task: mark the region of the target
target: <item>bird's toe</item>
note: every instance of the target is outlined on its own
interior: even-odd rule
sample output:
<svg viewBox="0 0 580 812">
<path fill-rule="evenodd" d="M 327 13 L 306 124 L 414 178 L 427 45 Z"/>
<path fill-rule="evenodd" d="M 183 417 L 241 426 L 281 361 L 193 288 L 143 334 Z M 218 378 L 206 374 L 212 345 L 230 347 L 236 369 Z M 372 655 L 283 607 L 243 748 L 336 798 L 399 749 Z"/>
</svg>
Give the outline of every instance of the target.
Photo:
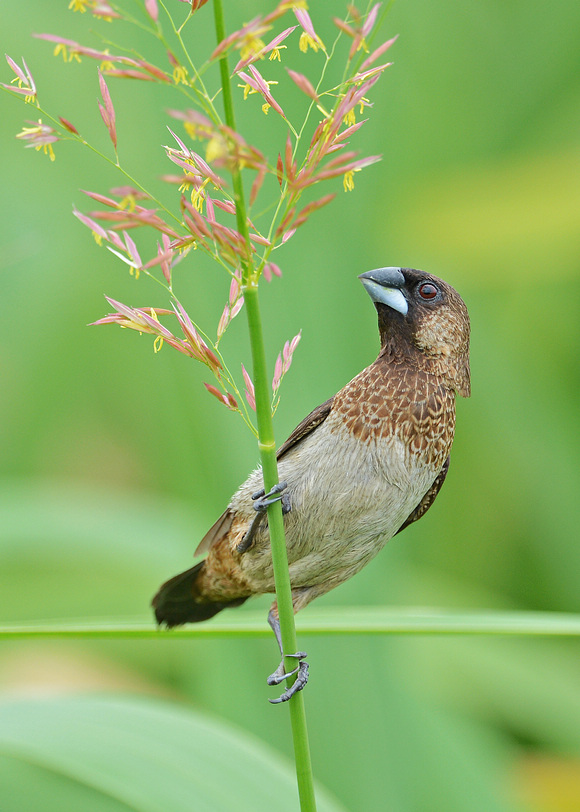
<svg viewBox="0 0 580 812">
<path fill-rule="evenodd" d="M 285 655 L 297 659 L 298 663 L 296 667 L 290 671 L 286 671 L 284 656 L 277 669 L 267 679 L 267 685 L 278 685 L 286 679 L 296 675 L 294 683 L 279 697 L 273 700 L 268 700 L 274 704 L 287 701 L 296 693 L 302 690 L 305 686 L 308 680 L 309 670 L 309 666 L 305 659 L 307 656 L 306 652 L 299 651 L 294 654 Z"/>
<path fill-rule="evenodd" d="M 287 482 L 280 482 L 273 486 L 271 490 L 267 493 L 262 489 L 254 493 L 251 498 L 254 502 L 254 509 L 259 512 L 264 512 L 272 504 L 278 501 L 282 502 L 283 513 L 289 512 L 291 508 L 288 494 L 282 493 L 287 487 Z"/>
<path fill-rule="evenodd" d="M 279 704 L 287 701 L 295 694 L 301 691 L 307 685 L 309 674 L 309 664 L 304 660 L 300 660 L 298 667 L 289 673 L 292 675 L 297 673 L 294 683 L 285 690 L 281 695 L 281 696 L 274 699 L 269 699 L 270 704 Z M 278 684 L 273 682 L 271 682 L 269 677 L 268 684 Z M 276 672 L 270 677 L 273 677 L 278 673 Z M 283 676 L 289 676 L 288 674 Z"/>
</svg>

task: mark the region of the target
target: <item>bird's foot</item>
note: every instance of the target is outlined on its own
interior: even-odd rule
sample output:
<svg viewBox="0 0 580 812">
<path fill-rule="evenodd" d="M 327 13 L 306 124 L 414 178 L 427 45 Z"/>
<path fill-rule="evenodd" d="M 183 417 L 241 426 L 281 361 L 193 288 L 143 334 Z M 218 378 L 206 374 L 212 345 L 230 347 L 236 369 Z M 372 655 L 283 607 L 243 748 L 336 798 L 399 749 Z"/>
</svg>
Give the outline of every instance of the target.
<svg viewBox="0 0 580 812">
<path fill-rule="evenodd" d="M 277 484 L 266 494 L 264 488 L 251 495 L 254 502 L 254 508 L 257 513 L 242 540 L 237 546 L 238 553 L 244 553 L 253 545 L 255 536 L 266 514 L 267 508 L 277 501 L 282 501 L 282 513 L 285 514 L 289 512 L 291 508 L 290 499 L 288 494 L 282 493 L 287 487 L 287 482 L 281 482 Z"/>
<path fill-rule="evenodd" d="M 259 512 L 265 512 L 269 506 L 277 501 L 281 501 L 283 514 L 288 513 L 291 509 L 289 495 L 283 492 L 287 487 L 287 482 L 279 482 L 266 494 L 264 488 L 256 492 L 251 497 L 254 502 L 254 509 Z"/>
<path fill-rule="evenodd" d="M 296 678 L 293 684 L 287 688 L 281 696 L 275 699 L 269 699 L 269 703 L 276 704 L 288 701 L 292 696 L 302 690 L 306 685 L 308 681 L 309 671 L 309 666 L 305 659 L 308 655 L 304 652 L 296 652 L 295 654 L 285 655 L 299 660 L 296 668 L 286 673 L 285 666 L 284 657 L 275 672 L 267 678 L 267 685 L 278 685 L 286 679 L 296 674 Z"/>
</svg>

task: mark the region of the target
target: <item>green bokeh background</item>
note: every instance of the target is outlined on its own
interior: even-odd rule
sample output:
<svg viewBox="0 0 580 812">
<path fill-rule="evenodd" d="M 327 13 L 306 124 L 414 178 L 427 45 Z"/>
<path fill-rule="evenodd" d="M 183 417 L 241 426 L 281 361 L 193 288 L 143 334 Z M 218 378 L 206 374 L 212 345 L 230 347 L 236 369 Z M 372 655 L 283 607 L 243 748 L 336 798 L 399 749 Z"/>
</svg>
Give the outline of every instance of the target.
<svg viewBox="0 0 580 812">
<path fill-rule="evenodd" d="M 406 605 L 579 611 L 578 464 L 579 217 L 578 88 L 580 6 L 575 2 L 398 0 L 387 18 L 383 36 L 401 35 L 390 53 L 394 62 L 372 92 L 370 119 L 351 143 L 364 154 L 383 154 L 383 162 L 356 175 L 356 189 L 346 195 L 336 180 L 337 201 L 316 215 L 275 256 L 285 275 L 263 287 L 264 324 L 271 366 L 283 342 L 302 329 L 302 340 L 284 387 L 275 429 L 280 442 L 301 418 L 375 358 L 377 343 L 374 311 L 356 276 L 380 265 L 409 265 L 440 274 L 461 292 L 471 313 L 473 397 L 459 402 L 457 436 L 447 483 L 429 516 L 397 538 L 359 576 L 319 601 L 317 605 Z M 239 420 L 205 393 L 205 371 L 167 347 L 154 356 L 150 339 L 132 332 L 85 326 L 108 311 L 103 294 L 137 306 L 167 306 L 160 288 L 142 276 L 138 281 L 71 216 L 71 204 L 90 210 L 80 188 L 105 192 L 123 180 L 78 145 L 55 144 L 55 163 L 13 140 L 33 109 L 4 94 L 0 98 L 1 170 L 0 476 L 0 621 L 148 617 L 149 598 L 163 579 L 188 566 L 198 540 L 256 461 L 255 441 Z M 306 641 L 313 675 L 306 696 L 315 774 L 352 812 L 385 809 L 401 812 L 538 812 L 580 809 L 580 667 L 577 644 L 526 640 L 317 638 Z M 267 705 L 264 678 L 276 661 L 274 640 L 160 640 L 137 642 L 1 643 L 0 684 L 4 693 L 118 691 L 172 698 L 244 728 L 281 753 L 291 753 L 284 712 Z M 37 82 L 43 107 L 69 119 L 104 151 L 110 148 L 98 111 L 97 63 L 65 64 L 30 33 L 46 31 L 99 47 L 87 29 L 103 30 L 113 41 L 133 37 L 137 49 L 161 63 L 164 54 L 123 23 L 95 23 L 59 4 L 29 0 L 0 7 L 1 48 L 18 61 L 23 54 Z M 111 81 L 122 162 L 169 204 L 173 192 L 157 178 L 170 169 L 160 145 L 168 143 L 166 107 L 184 106 L 179 94 L 156 86 Z M 230 285 L 226 274 L 193 251 L 175 271 L 175 289 L 187 308 L 208 331 L 215 329 Z M 239 107 L 239 128 L 275 159 L 286 135 L 281 120 L 261 114 L 256 96 Z M 221 344 L 234 366 L 249 359 L 244 319 L 240 315 Z M 186 31 L 194 56 L 214 42 L 209 4 Z M 341 3 L 311 4 L 311 15 L 324 40 L 333 38 L 330 15 L 343 13 Z M 232 0 L 226 8 L 230 30 L 265 9 L 261 2 Z M 312 76 L 321 57 L 299 54 L 295 40 L 288 40 L 285 63 Z M 283 69 L 267 63 L 264 73 L 283 80 Z M 268 598 L 260 598 L 248 609 L 267 612 Z M 291 91 L 288 108 L 297 110 L 300 98 Z"/>
</svg>

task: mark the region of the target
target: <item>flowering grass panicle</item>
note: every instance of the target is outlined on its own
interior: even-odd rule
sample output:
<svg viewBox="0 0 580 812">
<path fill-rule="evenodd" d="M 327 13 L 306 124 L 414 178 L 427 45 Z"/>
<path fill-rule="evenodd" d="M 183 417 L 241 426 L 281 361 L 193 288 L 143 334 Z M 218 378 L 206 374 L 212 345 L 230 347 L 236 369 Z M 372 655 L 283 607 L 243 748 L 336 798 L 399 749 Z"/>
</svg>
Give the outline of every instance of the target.
<svg viewBox="0 0 580 812">
<path fill-rule="evenodd" d="M 37 106 L 43 118 L 29 122 L 16 137 L 55 160 L 53 143 L 64 140 L 79 142 L 118 168 L 123 182 L 112 190 L 85 193 L 101 207 L 84 213 L 74 207 L 75 217 L 128 268 L 135 280 L 145 275 L 164 285 L 170 307 L 126 308 L 94 323 L 113 323 L 155 335 L 155 351 L 164 343 L 207 365 L 216 377 L 220 402 L 240 414 L 256 430 L 245 407 L 239 408 L 239 388 L 219 354 L 218 345 L 244 305 L 244 289 L 264 278 L 269 282 L 281 275 L 279 260 L 272 257 L 315 212 L 332 201 L 335 191 L 312 197 L 309 190 L 321 183 L 340 180 L 345 191 L 353 190 L 356 173 L 378 160 L 380 156 L 360 156 L 348 144 L 366 120 L 356 120 L 357 114 L 373 106 L 368 97 L 389 63 L 375 64 L 396 39 L 392 37 L 368 53 L 381 8 L 377 2 L 364 13 L 350 5 L 345 18 L 334 18 L 337 35 L 330 47 L 323 42 L 304 0 L 283 0 L 225 36 L 200 59 L 197 41 L 193 60 L 186 34 L 206 0 L 181 0 L 188 6 L 186 19 L 178 26 L 167 6 L 154 0 L 139 0 L 152 43 L 161 42 L 168 59 L 164 65 L 136 54 L 130 42 L 115 53 L 50 32 L 33 35 L 54 45 L 54 54 L 67 62 L 96 61 L 100 94 L 99 111 L 115 155 L 109 157 L 88 142 L 72 123 L 41 108 L 37 86 L 24 59 L 21 67 L 9 56 L 5 57 L 15 78 L 0 87 Z M 138 80 L 166 85 L 170 103 L 168 115 L 183 126 L 183 137 L 167 126 L 174 143 L 160 147 L 179 174 L 160 174 L 176 190 L 174 207 L 168 208 L 147 191 L 147 182 L 132 178 L 122 163 L 123 133 L 118 131 L 111 81 Z M 203 250 L 222 266 L 231 279 L 229 295 L 211 341 L 176 299 L 172 271 L 191 249 Z M 210 86 L 210 66 L 235 54 L 232 77 L 244 100 L 254 94 L 262 97 L 261 111 L 281 115 L 287 129 L 284 143 L 271 155 L 249 142 L 219 114 L 214 103 L 219 87 Z M 71 0 L 70 11 L 87 12 L 107 26 L 134 19 L 122 3 L 115 7 L 98 0 Z M 237 210 L 236 193 L 225 173 L 239 173 L 242 185 L 249 184 L 247 230 L 230 222 Z M 290 364 L 300 333 L 275 362 L 272 409 L 277 407 L 280 382 Z M 289 120 L 281 99 L 294 88 L 303 94 L 302 120 Z M 142 258 L 137 233 L 143 227 L 159 232 L 156 255 Z M 258 63 L 287 60 L 293 52 L 293 61 L 276 81 Z M 155 315 L 175 312 L 185 337 L 176 338 Z M 343 78 L 338 84 L 326 83 L 328 62 L 343 59 Z M 319 65 L 301 69 L 302 53 L 312 52 Z M 251 407 L 252 393 L 250 373 L 243 368 L 244 387 Z M 167 23 L 175 34 L 171 42 L 162 31 Z M 275 187 L 263 183 L 268 174 L 277 180 Z M 195 149 L 185 141 L 189 138 L 200 144 Z"/>
<path fill-rule="evenodd" d="M 340 179 L 346 192 L 353 189 L 355 174 L 378 160 L 379 156 L 359 156 L 348 144 L 365 120 L 356 121 L 356 110 L 366 110 L 371 104 L 367 98 L 389 63 L 373 65 L 395 40 L 389 39 L 368 55 L 368 47 L 381 5 L 375 3 L 366 15 L 350 5 L 345 19 L 334 19 L 338 34 L 330 49 L 325 46 L 304 2 L 279 1 L 270 12 L 256 16 L 238 30 L 227 35 L 202 60 L 193 61 L 183 33 L 205 3 L 186 0 L 189 10 L 180 28 L 170 17 L 169 21 L 177 40 L 169 44 L 161 30 L 169 9 L 153 0 L 143 0 L 142 5 L 151 38 L 162 43 L 168 56 L 165 66 L 143 58 L 93 47 L 53 33 L 35 34 L 37 38 L 54 44 L 54 54 L 74 63 L 86 58 L 99 62 L 97 77 L 102 99 L 97 105 L 114 151 L 114 158 L 102 157 L 117 167 L 123 178 L 122 185 L 107 192 L 86 192 L 101 208 L 83 213 L 75 207 L 74 216 L 91 231 L 96 241 L 118 257 L 137 281 L 143 274 L 161 282 L 187 336 L 178 340 L 151 314 L 164 312 L 163 308 L 131 309 L 97 320 L 97 324 L 114 323 L 156 335 L 156 352 L 162 341 L 209 366 L 216 375 L 220 401 L 252 423 L 238 406 L 239 392 L 233 376 L 223 377 L 221 364 L 209 363 L 234 316 L 244 307 L 244 286 L 281 276 L 280 265 L 272 257 L 315 212 L 332 201 L 335 191 L 298 204 L 315 185 Z M 167 127 L 174 143 L 162 147 L 167 158 L 181 173 L 161 175 L 167 183 L 177 187 L 174 209 L 168 209 L 147 192 L 147 181 L 139 182 L 130 176 L 122 162 L 123 134 L 117 131 L 115 108 L 108 81 L 133 79 L 167 85 L 170 100 L 169 116 L 183 125 L 184 138 Z M 238 54 L 232 75 L 245 98 L 255 93 L 262 97 L 261 111 L 278 113 L 288 127 L 285 143 L 271 156 L 247 141 L 217 113 L 214 103 L 216 89 L 205 85 L 210 66 L 231 53 Z M 231 277 L 230 293 L 216 328 L 216 341 L 199 342 L 200 331 L 175 298 L 171 270 L 194 248 L 208 253 Z M 53 142 L 73 139 L 96 151 L 67 119 L 49 114 L 40 107 L 37 86 L 24 60 L 21 65 L 6 57 L 15 78 L 1 87 L 37 105 L 44 118 L 24 128 L 17 138 L 54 158 Z M 311 49 L 321 63 L 313 72 L 286 66 L 286 82 L 269 79 L 255 63 L 281 58 L 281 48 L 286 60 L 291 49 L 299 55 Z M 236 210 L 236 194 L 223 171 L 236 172 L 250 185 L 247 234 L 227 220 Z M 71 10 L 90 13 L 114 25 L 119 18 L 131 19 L 119 5 L 118 10 L 95 0 L 72 0 Z M 290 122 L 279 99 L 294 86 L 304 94 L 303 120 Z M 128 230 L 153 229 L 160 234 L 156 255 L 142 260 L 136 238 Z M 279 356 L 274 377 L 272 409 L 276 409 L 280 380 L 290 366 L 291 354 Z M 324 84 L 328 61 L 344 59 L 343 80 L 337 85 Z M 264 180 L 269 175 L 275 176 L 278 195 L 272 199 L 272 185 L 263 196 Z M 176 108 L 175 86 L 187 105 Z M 250 395 L 249 374 L 244 367 L 245 388 Z M 189 146 L 183 138 L 196 140 L 202 149 Z M 356 57 L 360 50 L 365 54 L 364 62 Z"/>
</svg>

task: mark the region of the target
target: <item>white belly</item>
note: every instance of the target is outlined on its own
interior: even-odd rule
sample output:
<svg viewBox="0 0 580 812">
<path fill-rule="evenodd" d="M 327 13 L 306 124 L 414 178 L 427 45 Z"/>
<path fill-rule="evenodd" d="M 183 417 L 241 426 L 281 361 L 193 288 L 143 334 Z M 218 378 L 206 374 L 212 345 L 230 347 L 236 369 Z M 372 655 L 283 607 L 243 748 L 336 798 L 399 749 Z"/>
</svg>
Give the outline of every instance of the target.
<svg viewBox="0 0 580 812">
<path fill-rule="evenodd" d="M 410 459 L 398 437 L 380 438 L 363 444 L 351 434 L 340 420 L 331 415 L 323 424 L 283 456 L 279 464 L 279 480 L 287 482 L 291 510 L 285 517 L 286 539 L 292 588 L 328 583 L 330 588 L 360 570 L 398 530 L 427 492 L 439 472 Z M 259 534 L 255 544 L 242 558 L 241 568 L 262 581 L 265 592 L 274 589 L 268 538 L 265 532 Z M 231 507 L 246 511 L 251 502 L 251 494 L 262 487 L 261 469 L 257 469 L 232 499 Z"/>
</svg>

